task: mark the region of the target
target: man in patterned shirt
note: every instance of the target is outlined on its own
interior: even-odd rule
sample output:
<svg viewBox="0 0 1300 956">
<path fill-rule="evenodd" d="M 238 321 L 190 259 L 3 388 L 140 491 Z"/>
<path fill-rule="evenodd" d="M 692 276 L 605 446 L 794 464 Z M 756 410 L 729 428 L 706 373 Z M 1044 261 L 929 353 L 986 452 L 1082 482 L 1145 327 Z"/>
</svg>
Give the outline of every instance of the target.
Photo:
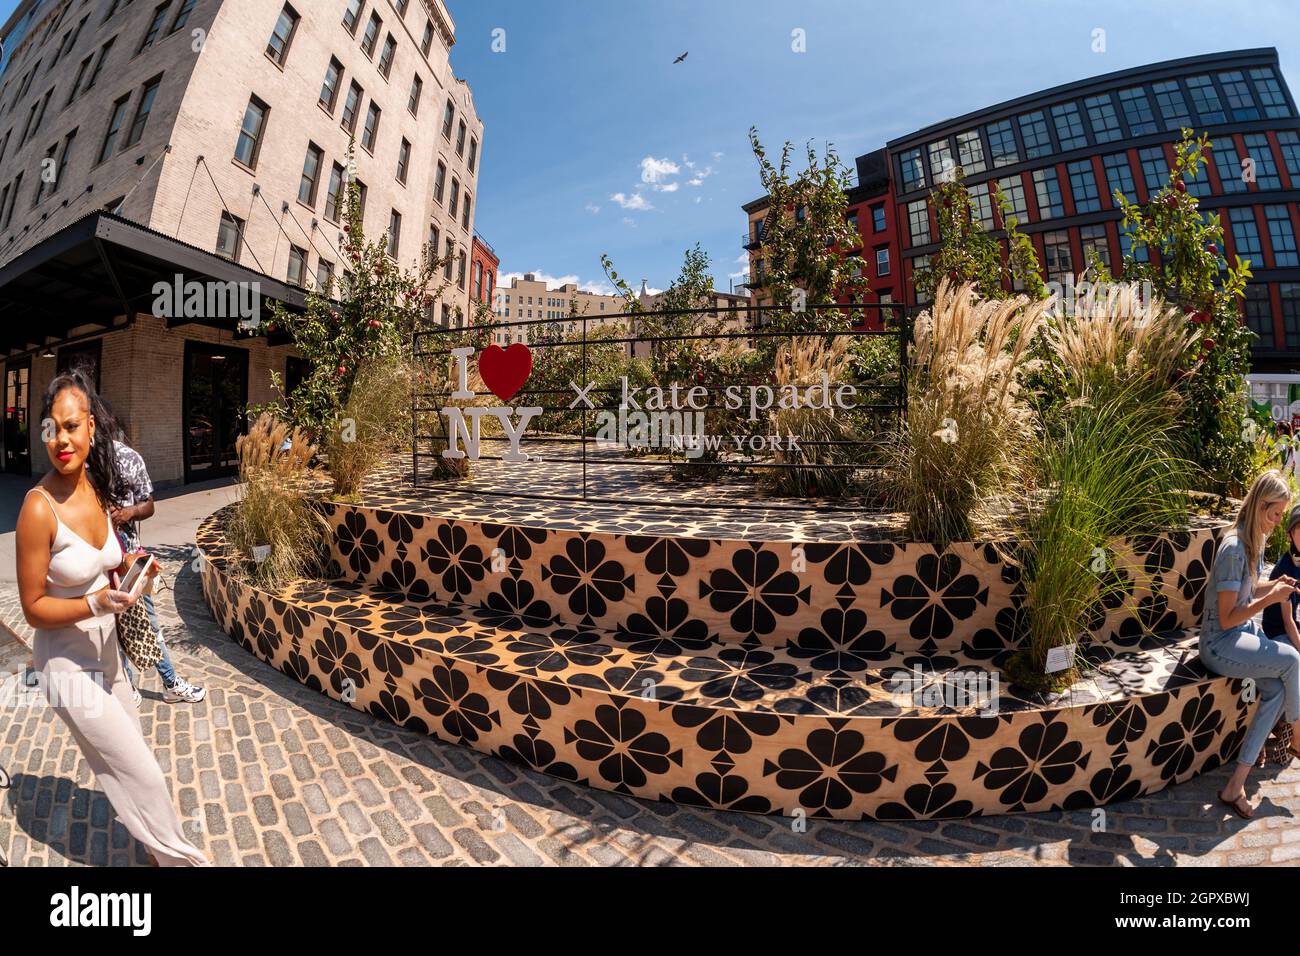
<svg viewBox="0 0 1300 956">
<path fill-rule="evenodd" d="M 120 423 L 114 418 L 114 446 L 117 466 L 125 488 L 124 496 L 112 511 L 112 518 L 125 554 L 140 548 L 139 522 L 154 515 L 153 488 L 142 457 L 124 441 L 125 435 Z M 202 701 L 206 694 L 205 688 L 193 685 L 176 675 L 166 644 L 163 639 L 152 597 L 146 594 L 141 600 L 148 614 L 161 650 L 162 657 L 156 668 L 164 684 L 164 701 L 168 703 L 186 702 L 195 703 Z M 123 654 L 123 661 L 138 704 L 141 698 L 131 666 Z M 111 417 L 112 409 L 105 401 L 105 410 Z"/>
</svg>

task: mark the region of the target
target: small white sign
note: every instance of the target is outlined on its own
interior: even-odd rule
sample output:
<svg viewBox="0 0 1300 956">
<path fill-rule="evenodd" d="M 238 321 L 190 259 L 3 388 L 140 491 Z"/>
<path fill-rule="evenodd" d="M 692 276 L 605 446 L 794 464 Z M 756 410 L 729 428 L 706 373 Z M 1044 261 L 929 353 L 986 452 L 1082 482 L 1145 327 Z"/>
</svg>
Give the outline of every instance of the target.
<svg viewBox="0 0 1300 956">
<path fill-rule="evenodd" d="M 1072 643 L 1066 645 L 1049 648 L 1046 661 L 1046 673 L 1053 673 L 1068 670 L 1072 667 L 1078 644 Z"/>
<path fill-rule="evenodd" d="M 259 564 L 266 560 L 270 555 L 272 548 L 270 545 L 257 545 L 253 547 L 253 554 L 255 562 Z"/>
</svg>

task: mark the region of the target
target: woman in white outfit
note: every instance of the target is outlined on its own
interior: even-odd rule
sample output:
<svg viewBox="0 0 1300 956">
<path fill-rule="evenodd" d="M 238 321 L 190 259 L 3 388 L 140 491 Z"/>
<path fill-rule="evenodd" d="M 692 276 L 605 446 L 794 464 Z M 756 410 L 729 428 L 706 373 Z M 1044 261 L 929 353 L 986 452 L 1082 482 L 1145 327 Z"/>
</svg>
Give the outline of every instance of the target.
<svg viewBox="0 0 1300 956">
<path fill-rule="evenodd" d="M 143 581 L 131 595 L 111 589 L 108 576 L 124 559 L 109 514 L 117 481 L 112 441 L 95 437 L 94 409 L 98 401 L 87 378 L 79 370 L 56 376 L 47 390 L 40 420 L 52 468 L 25 499 L 16 529 L 18 585 L 25 618 L 34 629 L 33 663 L 52 708 L 67 725 L 124 827 L 147 848 L 157 865 L 210 865 L 206 856 L 186 839 L 160 767 L 143 736 L 134 697 L 121 668 L 114 616 L 132 605 L 146 589 Z"/>
</svg>

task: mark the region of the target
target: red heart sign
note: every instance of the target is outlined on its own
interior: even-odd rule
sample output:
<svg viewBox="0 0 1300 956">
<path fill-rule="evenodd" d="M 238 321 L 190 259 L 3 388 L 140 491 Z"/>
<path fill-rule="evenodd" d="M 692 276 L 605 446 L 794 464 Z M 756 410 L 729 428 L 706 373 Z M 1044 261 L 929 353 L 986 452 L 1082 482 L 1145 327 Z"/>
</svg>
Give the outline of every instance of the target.
<svg viewBox="0 0 1300 956">
<path fill-rule="evenodd" d="M 479 372 L 488 388 L 504 402 L 509 402 L 521 389 L 531 374 L 533 362 L 530 350 L 522 343 L 514 343 L 504 350 L 494 344 L 482 351 L 478 359 Z"/>
</svg>

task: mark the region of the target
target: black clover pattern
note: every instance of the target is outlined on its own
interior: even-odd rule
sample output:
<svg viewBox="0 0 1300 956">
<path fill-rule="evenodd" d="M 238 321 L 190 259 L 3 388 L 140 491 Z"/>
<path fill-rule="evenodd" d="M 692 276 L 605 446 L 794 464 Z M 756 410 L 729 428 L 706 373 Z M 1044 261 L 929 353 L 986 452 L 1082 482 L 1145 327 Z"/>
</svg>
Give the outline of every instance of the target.
<svg viewBox="0 0 1300 956">
<path fill-rule="evenodd" d="M 1068 728 L 1063 720 L 1042 719 L 1034 721 L 1020 733 L 1016 747 L 1003 747 L 992 755 L 987 766 L 982 760 L 977 766 L 974 774 L 989 790 L 998 790 L 1000 802 L 1008 809 L 1019 810 L 1042 802 L 1054 788 L 1068 783 L 1078 771 L 1086 769 L 1089 757 L 1079 741 L 1069 739 Z"/>
<path fill-rule="evenodd" d="M 342 521 L 334 527 L 335 543 L 339 553 L 347 562 L 352 573 L 363 576 L 380 560 L 383 548 L 381 539 L 377 531 L 369 526 L 366 516 L 356 509 L 350 509 L 343 513 Z"/>
<path fill-rule="evenodd" d="M 584 537 L 572 538 L 567 542 L 564 555 L 555 555 L 543 570 L 543 580 L 548 580 L 557 594 L 568 597 L 568 606 L 573 613 L 588 619 L 603 618 L 608 612 L 610 603 L 616 604 L 622 601 L 627 593 L 635 589 L 635 577 L 627 573 L 620 562 L 606 559 L 606 548 L 598 539 Z"/>
<path fill-rule="evenodd" d="M 578 720 L 572 729 L 565 728 L 565 742 L 573 744 L 578 754 L 587 760 L 596 762 L 598 775 L 617 791 L 626 793 L 646 786 L 651 775 L 666 775 L 673 765 L 682 766 L 682 754 L 664 734 L 647 730 L 648 722 L 642 713 L 627 706 L 605 705 L 596 708 L 593 720 Z"/>
<path fill-rule="evenodd" d="M 469 544 L 467 531 L 460 524 L 442 523 L 437 528 L 435 535 L 426 541 L 422 549 L 421 557 L 429 569 L 441 582 L 443 595 L 454 599 L 469 595 L 475 583 L 483 580 L 486 574 L 487 563 L 483 552 L 477 545 Z"/>
<path fill-rule="evenodd" d="M 857 731 L 843 728 L 843 721 L 831 721 L 831 727 L 811 731 L 804 747 L 785 749 L 772 761 L 765 761 L 763 776 L 773 776 L 778 786 L 785 790 L 798 791 L 799 806 L 814 811 L 813 816 L 829 816 L 832 811 L 843 810 L 852 804 L 854 796 L 873 793 L 885 783 L 897 779 L 899 766 L 890 764 L 884 754 L 865 749 L 865 737 Z"/>
<path fill-rule="evenodd" d="M 778 555 L 755 544 L 736 550 L 730 568 L 712 571 L 708 583 L 700 582 L 700 597 L 707 597 L 714 611 L 729 613 L 732 631 L 744 635 L 766 635 L 776 630 L 776 616 L 793 616 L 801 605 L 809 604 L 810 587 L 801 585 L 800 577 L 790 570 L 781 571 Z"/>
<path fill-rule="evenodd" d="M 940 556 L 925 553 L 917 560 L 915 574 L 899 575 L 892 591 L 885 590 L 882 595 L 882 606 L 888 607 L 895 619 L 909 622 L 909 633 L 915 639 L 923 641 L 948 638 L 953 635 L 956 621 L 971 618 L 980 605 L 987 604 L 989 591 L 973 573 L 964 573 L 961 559 L 951 552 Z"/>
</svg>

